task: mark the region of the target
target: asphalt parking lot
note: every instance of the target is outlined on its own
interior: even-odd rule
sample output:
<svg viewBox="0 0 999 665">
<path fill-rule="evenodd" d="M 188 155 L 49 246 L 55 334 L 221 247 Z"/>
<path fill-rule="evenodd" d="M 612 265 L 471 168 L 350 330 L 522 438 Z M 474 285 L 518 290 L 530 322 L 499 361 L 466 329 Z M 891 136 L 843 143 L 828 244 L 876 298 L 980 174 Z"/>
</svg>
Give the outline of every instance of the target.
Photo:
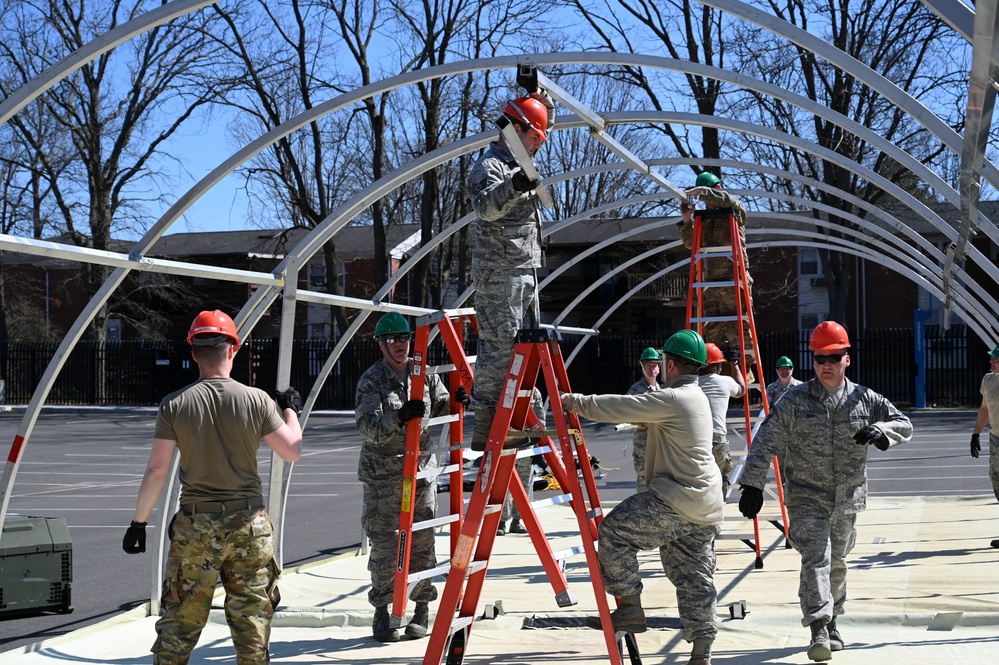
<svg viewBox="0 0 999 665">
<path fill-rule="evenodd" d="M 73 613 L 0 618 L 0 652 L 81 628 L 132 608 L 149 599 L 153 563 L 150 554 L 129 556 L 121 551 L 121 538 L 131 516 L 152 437 L 153 411 L 121 413 L 96 410 L 84 413 L 45 413 L 26 447 L 9 507 L 11 514 L 65 518 L 69 527 L 74 556 Z M 360 440 L 350 413 L 324 413 L 313 415 L 307 423 L 303 459 L 294 466 L 285 525 L 285 567 L 292 567 L 356 549 L 360 544 L 361 488 L 355 477 Z M 883 453 L 872 449 L 869 463 L 871 496 L 991 496 L 987 458 L 971 459 L 968 446 L 975 411 L 909 414 L 915 424 L 915 439 L 906 446 Z M 612 425 L 587 423 L 583 426 L 589 450 L 607 471 L 598 483 L 603 502 L 619 501 L 634 490 L 634 474 L 631 458 L 631 431 L 616 432 Z M 18 413 L 0 413 L 0 443 L 12 441 L 22 416 Z M 265 484 L 271 459 L 266 447 L 260 457 Z M 987 541 L 999 536 L 999 524 L 995 533 L 981 536 Z"/>
</svg>

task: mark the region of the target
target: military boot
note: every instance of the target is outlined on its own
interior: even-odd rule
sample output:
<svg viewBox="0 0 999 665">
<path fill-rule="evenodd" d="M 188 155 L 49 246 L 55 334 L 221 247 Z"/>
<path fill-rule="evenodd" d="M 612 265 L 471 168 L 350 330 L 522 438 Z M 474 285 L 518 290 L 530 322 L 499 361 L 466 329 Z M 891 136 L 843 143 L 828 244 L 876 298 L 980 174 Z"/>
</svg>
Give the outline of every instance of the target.
<svg viewBox="0 0 999 665">
<path fill-rule="evenodd" d="M 417 602 L 413 616 L 409 622 L 405 629 L 405 634 L 409 637 L 415 639 L 423 638 L 427 634 L 429 623 L 429 608 L 427 602 Z"/>
<path fill-rule="evenodd" d="M 810 659 L 817 662 L 826 661 L 832 659 L 832 654 L 827 627 L 824 619 L 818 619 L 811 622 L 810 626 L 811 634 L 811 642 L 807 654 Z"/>
<path fill-rule="evenodd" d="M 509 532 L 510 533 L 520 534 L 527 533 L 526 527 L 521 523 L 520 518 L 513 518 L 510 525 Z"/>
<path fill-rule="evenodd" d="M 640 595 L 621 596 L 621 604 L 610 614 L 615 632 L 639 633 L 647 630 L 645 614 L 640 602 Z M 586 617 L 585 623 L 589 628 L 602 629 L 600 617 Z"/>
<path fill-rule="evenodd" d="M 845 645 L 836 625 L 836 620 L 834 616 L 827 625 L 827 629 L 829 636 L 830 649 L 834 652 L 843 650 Z"/>
<path fill-rule="evenodd" d="M 400 637 L 397 629 L 391 628 L 389 614 L 386 606 L 381 606 L 376 608 L 372 625 L 372 631 L 374 639 L 380 642 L 398 642 Z"/>
<path fill-rule="evenodd" d="M 710 656 L 711 658 L 711 647 L 713 642 L 713 638 L 705 637 L 699 637 L 694 639 L 690 658 L 687 665 L 711 665 Z"/>
</svg>

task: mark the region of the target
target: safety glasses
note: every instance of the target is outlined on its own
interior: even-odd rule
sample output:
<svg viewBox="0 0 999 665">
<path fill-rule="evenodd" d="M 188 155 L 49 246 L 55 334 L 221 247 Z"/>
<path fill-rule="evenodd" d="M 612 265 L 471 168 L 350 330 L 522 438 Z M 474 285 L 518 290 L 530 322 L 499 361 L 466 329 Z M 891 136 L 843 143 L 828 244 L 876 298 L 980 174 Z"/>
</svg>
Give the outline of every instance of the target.
<svg viewBox="0 0 999 665">
<path fill-rule="evenodd" d="M 837 364 L 841 362 L 845 354 L 831 354 L 827 355 L 813 355 L 813 362 L 819 365 L 828 364 Z"/>
<path fill-rule="evenodd" d="M 411 340 L 411 334 L 396 334 L 394 335 L 387 335 L 381 338 L 386 344 L 391 344 L 407 342 Z"/>
</svg>

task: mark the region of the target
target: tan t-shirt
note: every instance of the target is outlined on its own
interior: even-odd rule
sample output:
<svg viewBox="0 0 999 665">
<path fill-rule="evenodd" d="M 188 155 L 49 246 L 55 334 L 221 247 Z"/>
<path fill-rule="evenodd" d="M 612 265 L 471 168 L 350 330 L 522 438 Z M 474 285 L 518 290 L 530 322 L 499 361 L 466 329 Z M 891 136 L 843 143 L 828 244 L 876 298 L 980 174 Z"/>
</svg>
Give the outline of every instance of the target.
<svg viewBox="0 0 999 665">
<path fill-rule="evenodd" d="M 988 409 L 990 430 L 991 434 L 999 435 L 999 376 L 995 373 L 990 372 L 983 377 L 980 388 L 980 392 L 985 400 Z"/>
<path fill-rule="evenodd" d="M 201 380 L 167 396 L 161 401 L 154 431 L 155 438 L 177 441 L 180 454 L 181 503 L 204 501 L 226 501 L 261 496 L 261 482 L 258 473 L 256 456 L 262 437 L 277 430 L 284 422 L 275 403 L 264 391 L 244 385 L 233 379 L 210 378 Z"/>
</svg>

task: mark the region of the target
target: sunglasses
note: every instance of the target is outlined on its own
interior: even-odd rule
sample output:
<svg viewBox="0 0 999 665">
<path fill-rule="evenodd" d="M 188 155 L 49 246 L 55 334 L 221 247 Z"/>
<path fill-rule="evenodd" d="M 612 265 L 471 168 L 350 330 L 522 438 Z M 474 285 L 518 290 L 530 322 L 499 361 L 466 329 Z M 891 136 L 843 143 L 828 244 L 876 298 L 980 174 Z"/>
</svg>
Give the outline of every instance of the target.
<svg viewBox="0 0 999 665">
<path fill-rule="evenodd" d="M 395 335 L 388 335 L 381 338 L 386 344 L 391 344 L 407 342 L 411 340 L 411 334 L 397 334 Z"/>
<path fill-rule="evenodd" d="M 814 363 L 820 365 L 829 363 L 832 364 L 837 364 L 841 362 L 845 354 L 831 354 L 827 355 L 814 355 L 813 358 Z"/>
</svg>

